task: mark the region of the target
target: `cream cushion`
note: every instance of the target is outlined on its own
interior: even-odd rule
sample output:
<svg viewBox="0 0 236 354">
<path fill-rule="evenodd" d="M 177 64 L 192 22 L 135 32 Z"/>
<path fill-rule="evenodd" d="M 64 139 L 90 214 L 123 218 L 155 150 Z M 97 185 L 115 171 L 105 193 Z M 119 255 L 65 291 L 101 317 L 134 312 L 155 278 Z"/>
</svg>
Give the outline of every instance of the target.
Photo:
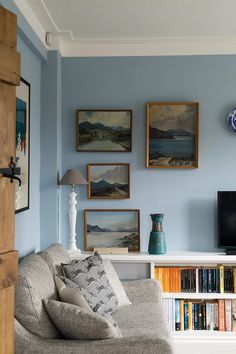
<svg viewBox="0 0 236 354">
<path fill-rule="evenodd" d="M 66 287 L 65 283 L 61 280 L 59 276 L 55 275 L 54 274 L 54 278 L 58 293 L 60 300 L 63 302 L 76 305 L 81 307 L 87 310 L 88 311 L 92 312 L 92 310 L 85 299 L 79 287 L 75 284 L 73 285 L 76 287 Z"/>
<path fill-rule="evenodd" d="M 104 269 L 106 273 L 108 280 L 118 300 L 118 308 L 119 308 L 123 306 L 131 305 L 131 303 L 119 278 L 116 271 L 113 266 L 110 260 L 103 260 Z"/>
</svg>

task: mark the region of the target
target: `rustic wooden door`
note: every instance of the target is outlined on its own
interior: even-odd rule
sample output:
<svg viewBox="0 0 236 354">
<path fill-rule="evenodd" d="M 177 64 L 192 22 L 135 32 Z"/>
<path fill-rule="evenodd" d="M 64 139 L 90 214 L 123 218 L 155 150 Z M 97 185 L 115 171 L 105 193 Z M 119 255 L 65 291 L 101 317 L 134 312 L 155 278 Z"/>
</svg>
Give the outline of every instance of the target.
<svg viewBox="0 0 236 354">
<path fill-rule="evenodd" d="M 15 185 L 8 179 L 4 177 L 0 173 L 0 354 L 14 354 L 14 329 L 13 325 L 14 315 L 14 284 L 17 279 L 18 259 L 18 253 L 14 249 L 15 202 Z M 15 158 L 15 137 L 16 87 L 20 82 L 20 55 L 16 51 L 16 16 L 0 6 L 0 169 L 9 167 L 11 157 Z"/>
</svg>

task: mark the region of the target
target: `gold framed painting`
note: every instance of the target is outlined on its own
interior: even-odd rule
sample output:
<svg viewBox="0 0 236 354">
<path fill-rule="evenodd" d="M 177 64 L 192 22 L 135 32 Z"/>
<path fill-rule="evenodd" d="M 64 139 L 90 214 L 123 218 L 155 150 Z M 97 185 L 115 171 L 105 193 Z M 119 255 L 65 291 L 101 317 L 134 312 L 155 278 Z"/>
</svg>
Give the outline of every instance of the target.
<svg viewBox="0 0 236 354">
<path fill-rule="evenodd" d="M 127 163 L 88 163 L 88 199 L 130 199 L 130 165 Z"/>
<path fill-rule="evenodd" d="M 92 110 L 88 109 L 82 110 L 83 109 L 77 111 L 77 133 L 76 147 L 77 151 L 83 152 L 131 152 L 132 148 L 132 110 Z"/>
<path fill-rule="evenodd" d="M 196 102 L 149 102 L 147 106 L 146 137 L 146 168 L 198 168 L 198 141 L 199 119 L 199 104 Z"/>
<path fill-rule="evenodd" d="M 92 251 L 96 248 L 100 248 L 121 247 L 121 248 L 128 247 L 128 250 L 132 252 L 136 252 L 140 251 L 140 213 L 139 209 L 86 209 L 84 212 L 84 245 L 85 251 Z"/>
</svg>

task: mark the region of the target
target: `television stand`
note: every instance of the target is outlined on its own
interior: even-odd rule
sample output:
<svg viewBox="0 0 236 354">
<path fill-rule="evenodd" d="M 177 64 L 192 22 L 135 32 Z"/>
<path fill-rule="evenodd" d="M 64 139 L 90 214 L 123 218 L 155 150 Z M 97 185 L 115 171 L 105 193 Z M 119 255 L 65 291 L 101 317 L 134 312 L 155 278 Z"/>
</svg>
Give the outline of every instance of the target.
<svg viewBox="0 0 236 354">
<path fill-rule="evenodd" d="M 236 255 L 236 248 L 231 249 L 229 248 L 230 249 L 225 249 L 226 256 L 227 255 Z"/>
</svg>

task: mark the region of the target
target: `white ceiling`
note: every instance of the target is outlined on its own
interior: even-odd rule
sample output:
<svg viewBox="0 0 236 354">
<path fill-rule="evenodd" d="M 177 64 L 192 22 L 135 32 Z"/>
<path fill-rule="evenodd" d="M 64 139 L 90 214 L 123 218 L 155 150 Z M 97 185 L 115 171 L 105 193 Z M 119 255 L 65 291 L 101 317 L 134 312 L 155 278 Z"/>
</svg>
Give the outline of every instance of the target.
<svg viewBox="0 0 236 354">
<path fill-rule="evenodd" d="M 47 30 L 54 34 L 54 45 L 59 47 L 63 55 L 68 56 L 101 55 L 156 55 L 213 54 L 236 53 L 236 23 L 235 19 L 236 9 L 236 0 L 13 0 L 41 37 Z"/>
</svg>

